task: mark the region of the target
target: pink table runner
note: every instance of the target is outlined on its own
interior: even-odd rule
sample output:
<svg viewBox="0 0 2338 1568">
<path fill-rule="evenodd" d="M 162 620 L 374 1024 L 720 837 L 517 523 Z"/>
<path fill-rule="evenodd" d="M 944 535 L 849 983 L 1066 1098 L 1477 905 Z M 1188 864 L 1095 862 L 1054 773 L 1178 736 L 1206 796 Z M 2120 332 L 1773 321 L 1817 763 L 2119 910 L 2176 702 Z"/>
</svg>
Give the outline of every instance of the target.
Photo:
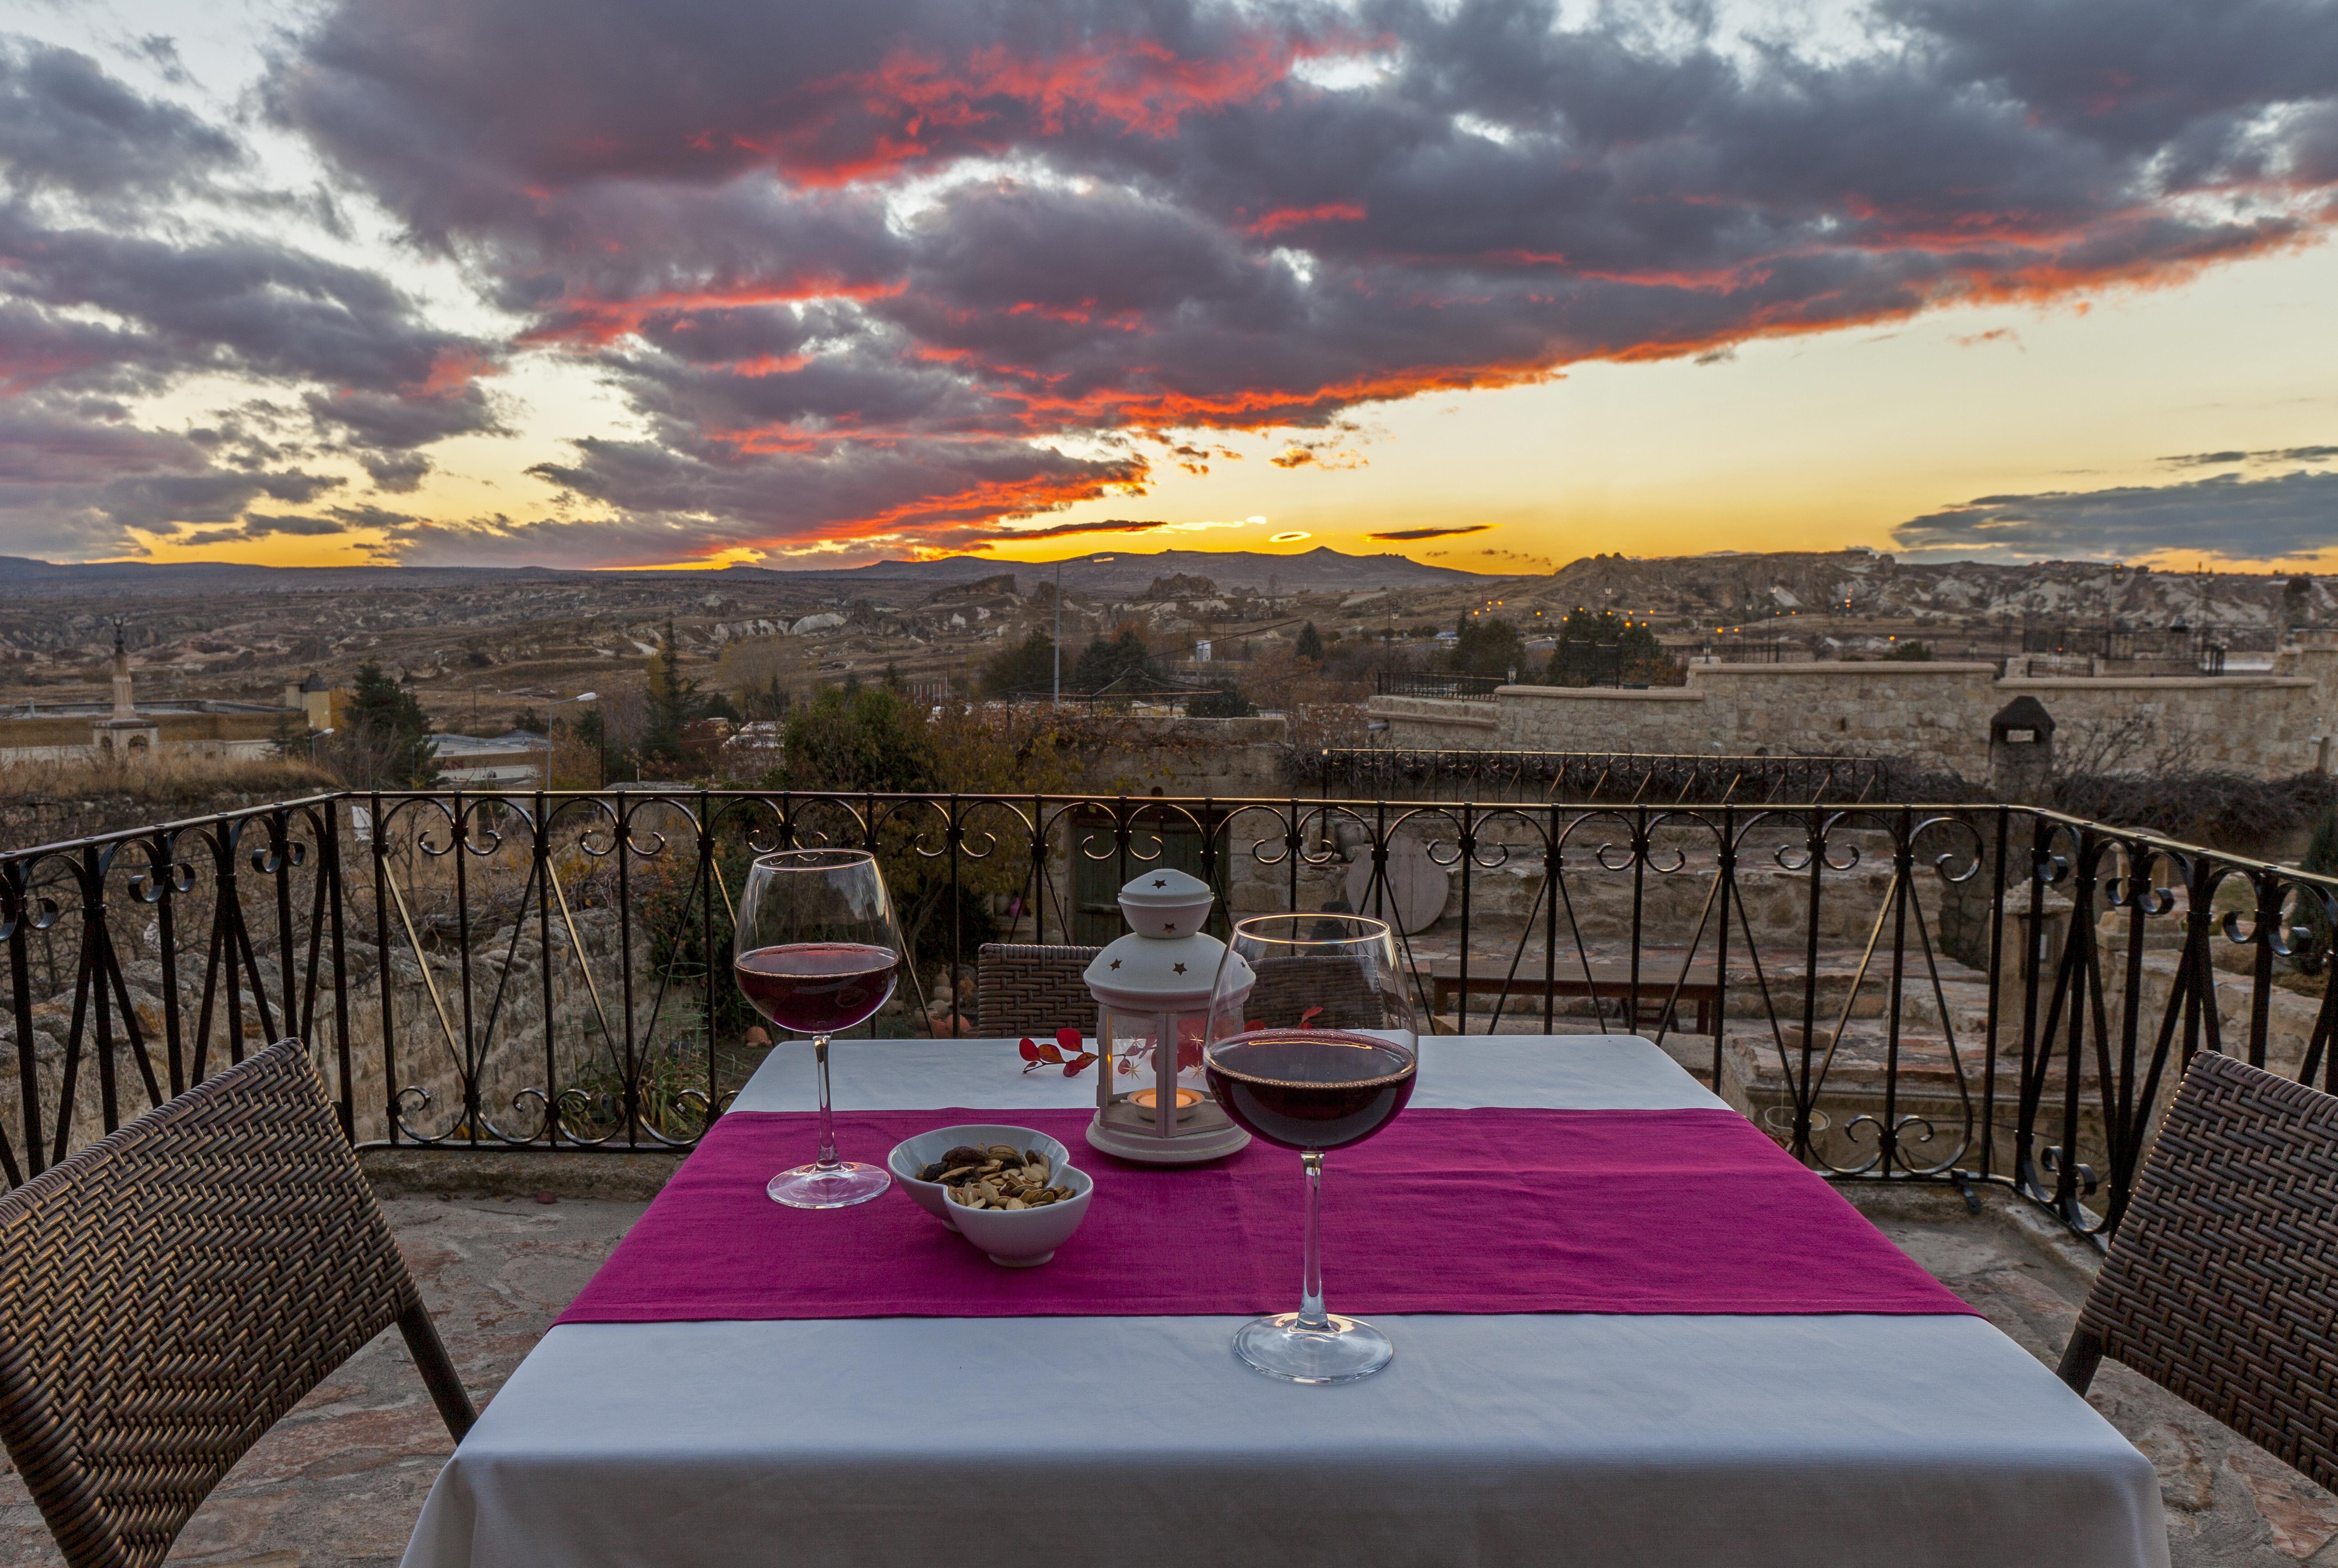
<svg viewBox="0 0 2338 1568">
<path fill-rule="evenodd" d="M 1377 1138 L 1326 1160 L 1324 1229 L 1328 1304 L 1353 1313 L 1956 1314 L 1971 1310 L 1744 1119 L 1727 1110 L 1602 1111 L 1413 1109 Z M 950 1124 L 991 1122 L 1037 1128 L 1064 1142 L 1097 1187 L 1086 1220 L 1047 1266 L 1024 1271 L 1000 1269 L 896 1190 L 854 1210 L 807 1212 L 775 1205 L 761 1191 L 771 1174 L 810 1155 L 815 1119 L 809 1113 L 732 1112 L 718 1123 L 559 1321 L 567 1322 L 929 1317 L 1232 1315 L 1296 1307 L 1303 1187 L 1297 1154 L 1260 1143 L 1212 1167 L 1167 1171 L 1124 1164 L 1086 1146 L 1086 1111 L 930 1111 L 840 1113 L 837 1138 L 847 1156 L 877 1161 L 902 1139 Z"/>
</svg>

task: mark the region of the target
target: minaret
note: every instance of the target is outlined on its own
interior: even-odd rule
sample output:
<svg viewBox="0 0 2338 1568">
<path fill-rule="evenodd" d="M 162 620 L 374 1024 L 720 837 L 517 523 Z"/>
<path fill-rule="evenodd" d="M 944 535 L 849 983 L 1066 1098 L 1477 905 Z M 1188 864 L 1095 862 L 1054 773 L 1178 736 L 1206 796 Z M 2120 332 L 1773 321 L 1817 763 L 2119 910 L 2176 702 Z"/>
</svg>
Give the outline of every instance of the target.
<svg viewBox="0 0 2338 1568">
<path fill-rule="evenodd" d="M 114 622 L 115 635 L 112 664 L 113 720 L 134 720 L 136 717 L 123 621 L 117 617 Z"/>
<path fill-rule="evenodd" d="M 142 752 L 150 758 L 159 751 L 162 742 L 162 730 L 155 717 L 139 715 L 134 705 L 123 622 L 118 618 L 114 622 L 115 635 L 112 666 L 112 715 L 93 721 L 91 755 L 97 757 L 123 757 Z"/>
</svg>

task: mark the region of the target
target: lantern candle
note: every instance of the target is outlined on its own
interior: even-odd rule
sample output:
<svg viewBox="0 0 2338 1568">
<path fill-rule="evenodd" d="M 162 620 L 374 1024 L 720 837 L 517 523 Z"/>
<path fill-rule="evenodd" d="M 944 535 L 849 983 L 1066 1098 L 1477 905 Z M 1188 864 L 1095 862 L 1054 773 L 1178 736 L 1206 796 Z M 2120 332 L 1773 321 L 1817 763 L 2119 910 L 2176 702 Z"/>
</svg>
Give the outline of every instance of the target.
<svg viewBox="0 0 2338 1568">
<path fill-rule="evenodd" d="M 1248 963 L 1203 929 L 1215 897 L 1208 884 L 1183 871 L 1162 869 L 1143 874 L 1124 887 L 1117 901 L 1131 931 L 1105 948 L 1089 965 L 1083 976 L 1099 1008 L 1095 1034 L 1098 1053 L 1097 1108 L 1086 1135 L 1091 1145 L 1122 1159 L 1154 1164 L 1188 1164 L 1219 1158 L 1247 1146 L 1249 1134 L 1233 1122 L 1199 1083 L 1213 987 L 1222 963 L 1239 966 L 1234 979 L 1237 1005 L 1251 979 Z"/>
</svg>

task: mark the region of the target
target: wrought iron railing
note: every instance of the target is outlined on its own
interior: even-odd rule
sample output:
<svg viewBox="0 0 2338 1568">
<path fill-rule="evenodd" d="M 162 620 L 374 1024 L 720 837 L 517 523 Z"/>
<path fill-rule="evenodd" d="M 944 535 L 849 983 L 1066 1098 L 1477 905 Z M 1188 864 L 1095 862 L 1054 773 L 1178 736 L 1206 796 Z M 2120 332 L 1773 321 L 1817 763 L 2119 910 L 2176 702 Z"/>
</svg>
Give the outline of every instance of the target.
<svg viewBox="0 0 2338 1568">
<path fill-rule="evenodd" d="M 767 1050 L 726 975 L 730 901 L 752 852 L 813 842 L 870 846 L 889 867 L 917 959 L 883 1033 L 970 1032 L 971 978 L 982 940 L 1096 940 L 1120 879 L 1166 860 L 1217 885 L 1233 913 L 1349 905 L 1410 924 L 1403 947 L 1432 1031 L 1635 1032 L 1652 1036 L 1812 1167 L 1841 1180 L 2006 1184 L 2097 1238 L 2116 1227 L 2156 1112 L 2193 1053 L 2218 1049 L 2338 1089 L 2329 964 L 2338 881 L 2046 812 L 2009 806 L 1537 804 L 1039 796 L 803 794 L 637 789 L 594 795 L 337 794 L 0 855 L 0 1173 L 14 1184 L 274 1036 L 307 1038 L 357 1141 L 453 1149 L 659 1150 L 692 1144 Z"/>
<path fill-rule="evenodd" d="M 1515 675 L 1478 675 L 1403 672 L 1382 671 L 1374 672 L 1374 693 L 1380 696 L 1410 697 L 1490 703 L 1495 701 L 1495 692 L 1502 686 L 1515 682 Z"/>
<path fill-rule="evenodd" d="M 1486 749 L 1370 748 L 1292 749 L 1285 761 L 1286 781 L 1311 793 L 1344 799 L 1467 799 L 1477 801 L 1561 800 L 1572 803 L 1683 804 L 1849 803 L 1894 800 L 1911 781 L 1903 766 L 1884 758 L 1564 752 Z"/>
</svg>

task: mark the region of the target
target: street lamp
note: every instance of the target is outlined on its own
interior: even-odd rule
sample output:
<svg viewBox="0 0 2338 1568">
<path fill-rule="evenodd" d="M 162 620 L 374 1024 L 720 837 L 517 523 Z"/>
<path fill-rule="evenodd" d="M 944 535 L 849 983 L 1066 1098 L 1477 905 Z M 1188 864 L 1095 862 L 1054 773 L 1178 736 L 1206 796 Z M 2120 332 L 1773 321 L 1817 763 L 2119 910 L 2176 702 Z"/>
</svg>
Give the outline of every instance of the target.
<svg viewBox="0 0 2338 1568">
<path fill-rule="evenodd" d="M 604 789 L 606 786 L 606 773 L 605 718 L 596 710 L 596 788 Z M 555 700 L 547 704 L 547 709 L 571 702 L 598 702 L 597 691 L 585 691 L 572 698 Z M 545 784 L 548 788 L 551 781 L 549 755 L 547 750 Z"/>
</svg>

